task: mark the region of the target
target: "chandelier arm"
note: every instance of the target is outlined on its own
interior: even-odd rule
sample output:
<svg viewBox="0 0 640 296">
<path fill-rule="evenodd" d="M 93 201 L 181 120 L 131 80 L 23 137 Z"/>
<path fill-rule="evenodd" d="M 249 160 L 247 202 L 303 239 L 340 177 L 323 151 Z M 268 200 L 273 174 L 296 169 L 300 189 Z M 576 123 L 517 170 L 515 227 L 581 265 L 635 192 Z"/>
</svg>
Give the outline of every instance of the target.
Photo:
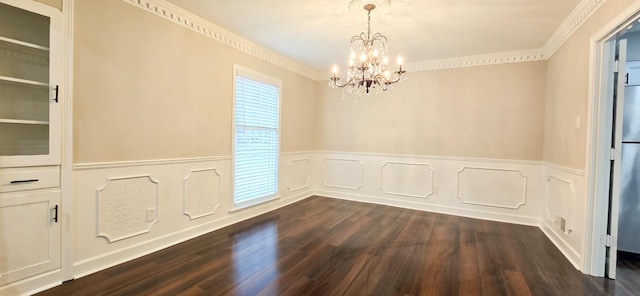
<svg viewBox="0 0 640 296">
<path fill-rule="evenodd" d="M 355 79 L 355 77 L 353 77 L 350 79 L 345 83 L 341 85 L 339 84 L 340 78 L 338 77 L 334 78 L 331 78 L 332 81 L 335 86 L 341 88 L 348 86 L 353 84 L 353 82 Z"/>
<path fill-rule="evenodd" d="M 375 33 L 371 39 L 372 41 L 374 40 L 378 40 L 382 42 L 387 42 L 387 37 L 382 34 L 378 32 L 379 33 Z"/>
<path fill-rule="evenodd" d="M 352 44 L 357 41 L 360 41 L 364 43 L 367 38 L 366 33 L 364 32 L 362 32 L 358 35 L 354 35 L 351 39 L 351 44 Z"/>
<path fill-rule="evenodd" d="M 378 76 L 382 79 L 384 84 L 387 85 L 394 84 L 400 82 L 402 79 L 402 75 L 407 71 L 398 71 L 394 72 L 396 75 L 396 79 L 392 80 L 391 80 L 387 78 L 382 75 L 376 75 Z"/>
</svg>

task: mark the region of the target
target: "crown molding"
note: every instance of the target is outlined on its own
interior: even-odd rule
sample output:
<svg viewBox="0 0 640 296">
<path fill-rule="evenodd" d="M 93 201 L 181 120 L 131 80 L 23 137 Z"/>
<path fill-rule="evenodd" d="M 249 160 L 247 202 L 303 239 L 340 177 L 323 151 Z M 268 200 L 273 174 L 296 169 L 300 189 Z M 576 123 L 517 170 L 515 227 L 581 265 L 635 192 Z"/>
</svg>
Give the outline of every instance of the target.
<svg viewBox="0 0 640 296">
<path fill-rule="evenodd" d="M 535 49 L 533 50 L 529 50 L 508 52 L 480 55 L 460 57 L 407 63 L 406 68 L 409 72 L 425 71 L 447 69 L 501 64 L 509 63 L 524 62 L 538 61 L 546 59 L 541 50 L 539 49 Z"/>
<path fill-rule="evenodd" d="M 535 49 L 533 50 L 527 50 L 488 54 L 450 58 L 417 62 L 412 62 L 405 64 L 403 68 L 409 72 L 415 72 L 462 68 L 477 66 L 484 66 L 510 63 L 527 62 L 546 60 L 548 57 L 542 53 L 542 49 Z M 321 73 L 322 80 L 327 80 L 330 76 L 332 72 L 327 71 Z"/>
<path fill-rule="evenodd" d="M 202 18 L 177 6 L 162 0 L 121 0 L 127 3 L 180 25 L 246 53 L 293 72 L 314 80 L 320 80 L 318 72 L 297 62 L 267 49 L 255 43 L 229 31 Z"/>
<path fill-rule="evenodd" d="M 550 58 L 564 43 L 573 33 L 597 11 L 607 0 L 582 0 L 563 22 L 548 40 L 542 49 L 542 51 L 546 59 Z"/>
<path fill-rule="evenodd" d="M 591 17 L 607 0 L 582 0 L 576 7 L 567 17 L 548 40 L 542 48 L 529 50 L 518 51 L 452 58 L 409 63 L 406 65 L 407 71 L 413 72 L 479 66 L 509 63 L 537 61 L 549 59 L 579 27 Z"/>
<path fill-rule="evenodd" d="M 268 62 L 316 81 L 328 80 L 330 73 L 325 71 L 319 72 L 265 48 L 187 11 L 163 0 L 121 0 L 213 39 Z M 599 9 L 607 0 L 582 0 L 562 23 L 541 49 L 536 49 L 478 55 L 407 63 L 406 70 L 410 72 L 426 71 L 459 68 L 545 60 L 549 59 L 575 31 Z"/>
</svg>

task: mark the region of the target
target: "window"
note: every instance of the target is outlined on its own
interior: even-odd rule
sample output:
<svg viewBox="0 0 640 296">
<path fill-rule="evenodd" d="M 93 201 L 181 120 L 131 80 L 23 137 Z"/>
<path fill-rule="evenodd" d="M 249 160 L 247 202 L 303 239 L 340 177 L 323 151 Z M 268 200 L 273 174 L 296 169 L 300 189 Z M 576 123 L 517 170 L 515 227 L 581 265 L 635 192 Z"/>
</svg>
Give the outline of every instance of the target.
<svg viewBox="0 0 640 296">
<path fill-rule="evenodd" d="M 241 67 L 234 66 L 235 86 L 234 119 L 233 191 L 234 207 L 241 208 L 272 199 L 276 197 L 278 176 L 279 137 L 279 115 L 280 81 Z"/>
</svg>

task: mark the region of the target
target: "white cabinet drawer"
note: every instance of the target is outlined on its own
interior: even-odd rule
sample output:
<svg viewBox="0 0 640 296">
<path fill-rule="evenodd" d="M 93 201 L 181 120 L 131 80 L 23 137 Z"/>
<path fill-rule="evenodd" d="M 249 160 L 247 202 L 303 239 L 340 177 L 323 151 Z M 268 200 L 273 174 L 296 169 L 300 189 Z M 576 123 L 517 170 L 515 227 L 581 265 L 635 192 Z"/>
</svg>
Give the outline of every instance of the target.
<svg viewBox="0 0 640 296">
<path fill-rule="evenodd" d="M 53 167 L 40 167 L 18 168 L 0 169 L 0 193 L 47 188 L 60 187 L 60 172 L 59 167 L 55 166 Z"/>
</svg>

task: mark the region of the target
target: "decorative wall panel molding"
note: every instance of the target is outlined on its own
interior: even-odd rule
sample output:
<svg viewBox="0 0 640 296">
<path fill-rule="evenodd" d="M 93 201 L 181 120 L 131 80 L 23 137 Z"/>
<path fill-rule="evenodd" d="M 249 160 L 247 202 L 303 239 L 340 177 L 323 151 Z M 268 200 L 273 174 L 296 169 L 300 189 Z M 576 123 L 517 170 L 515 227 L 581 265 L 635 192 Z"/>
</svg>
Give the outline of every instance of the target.
<svg viewBox="0 0 640 296">
<path fill-rule="evenodd" d="M 596 12 L 607 0 L 582 0 L 548 40 L 542 49 L 542 53 L 546 59 L 550 58 L 574 32 Z"/>
<path fill-rule="evenodd" d="M 180 25 L 241 51 L 293 72 L 315 80 L 323 80 L 319 76 L 317 72 L 299 63 L 271 51 L 242 37 L 191 13 L 168 2 L 156 0 L 121 0 L 137 7 Z"/>
<path fill-rule="evenodd" d="M 434 170 L 428 164 L 418 163 L 388 162 L 381 166 L 381 176 L 380 187 L 384 193 L 403 196 L 423 198 L 427 198 L 433 193 L 434 179 Z"/>
<path fill-rule="evenodd" d="M 203 217 L 210 215 L 214 215 L 218 207 L 220 207 L 220 192 L 221 188 L 220 183 L 220 175 L 215 168 L 209 168 L 207 169 L 202 169 L 192 170 L 184 179 L 183 199 L 184 207 L 184 214 L 188 216 L 191 220 Z"/>
<path fill-rule="evenodd" d="M 97 199 L 97 210 L 98 218 L 97 231 L 99 237 L 105 237 L 110 243 L 128 238 L 145 233 L 149 232 L 152 226 L 158 221 L 157 217 L 158 201 L 158 190 L 159 182 L 151 178 L 150 174 L 138 176 L 107 178 L 107 182 L 103 187 L 96 189 Z"/>
<path fill-rule="evenodd" d="M 309 158 L 305 158 L 301 159 L 290 160 L 287 165 L 288 186 L 285 188 L 290 192 L 291 192 L 310 187 L 311 177 L 311 162 Z"/>
<path fill-rule="evenodd" d="M 321 182 L 325 187 L 329 187 L 345 189 L 358 190 L 363 187 L 364 169 L 364 164 L 360 162 L 360 160 L 351 159 L 327 158 L 322 163 L 322 167 Z"/>
<path fill-rule="evenodd" d="M 458 171 L 457 196 L 463 203 L 468 204 L 496 207 L 512 209 L 517 209 L 526 203 L 526 197 L 527 177 L 523 175 L 521 171 L 509 169 L 483 168 L 477 167 L 464 167 Z"/>
<path fill-rule="evenodd" d="M 559 216 L 564 217 L 567 221 L 571 221 L 569 218 L 571 205 L 576 203 L 574 201 L 575 188 L 572 182 L 559 178 L 555 176 L 549 175 L 546 181 L 546 207 L 545 207 L 547 218 L 555 223 L 558 223 L 557 218 Z"/>
</svg>

